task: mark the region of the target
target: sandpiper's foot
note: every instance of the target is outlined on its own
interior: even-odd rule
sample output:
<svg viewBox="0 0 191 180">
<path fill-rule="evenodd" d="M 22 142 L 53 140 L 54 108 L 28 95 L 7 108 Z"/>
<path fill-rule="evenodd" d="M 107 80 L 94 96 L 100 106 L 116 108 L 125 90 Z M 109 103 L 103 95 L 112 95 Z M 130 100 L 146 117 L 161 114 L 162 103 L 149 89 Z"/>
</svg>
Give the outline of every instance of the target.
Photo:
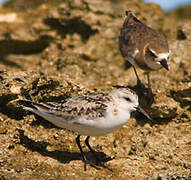
<svg viewBox="0 0 191 180">
<path fill-rule="evenodd" d="M 85 139 L 85 144 L 86 144 L 90 151 L 93 155 L 95 159 L 97 167 L 98 166 L 100 166 L 111 171 L 114 171 L 112 169 L 105 165 L 103 161 L 96 155 L 96 151 L 92 149 L 92 148 L 89 143 L 89 140 L 90 136 L 87 136 L 86 141 Z"/>
<path fill-rule="evenodd" d="M 92 162 L 88 160 L 87 160 L 86 156 L 84 159 L 83 157 L 84 167 L 84 171 L 88 170 L 87 169 L 87 164 L 88 164 L 98 170 L 100 169 L 97 164 Z"/>
<path fill-rule="evenodd" d="M 112 169 L 105 165 L 105 164 L 96 154 L 92 152 L 96 161 L 96 165 L 99 166 L 100 166 L 111 171 L 114 171 Z"/>
</svg>

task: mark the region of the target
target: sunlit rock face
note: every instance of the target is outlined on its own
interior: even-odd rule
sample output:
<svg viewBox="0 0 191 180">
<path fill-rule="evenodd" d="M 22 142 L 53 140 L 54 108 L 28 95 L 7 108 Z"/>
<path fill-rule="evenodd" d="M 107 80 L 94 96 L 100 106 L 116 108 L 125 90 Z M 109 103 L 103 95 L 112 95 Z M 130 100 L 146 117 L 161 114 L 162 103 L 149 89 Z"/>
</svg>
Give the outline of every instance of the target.
<svg viewBox="0 0 191 180">
<path fill-rule="evenodd" d="M 165 14 L 157 4 L 143 4 L 141 0 L 129 1 L 106 1 L 90 0 L 80 1 L 76 0 L 64 1 L 27 1 L 17 0 L 10 3 L 10 9 L 1 8 L 0 14 L 5 20 L 8 14 L 15 14 L 14 21 L 5 21 L 0 23 L 0 142 L 0 178 L 5 179 L 86 179 L 119 179 L 157 179 L 190 178 L 190 134 L 191 126 L 190 122 L 191 116 L 191 70 L 190 21 L 186 19 L 179 19 L 177 13 Z M 112 92 L 114 85 L 133 86 L 137 83 L 133 71 L 124 61 L 119 51 L 118 42 L 119 32 L 124 20 L 126 9 L 131 9 L 139 19 L 153 28 L 163 32 L 167 36 L 171 52 L 169 61 L 170 71 L 161 70 L 152 73 L 151 79 L 155 102 L 149 108 L 146 99 L 142 98 L 141 102 L 154 121 L 149 122 L 136 114 L 119 130 L 105 136 L 90 139 L 90 143 L 101 158 L 107 156 L 116 158 L 106 163 L 115 170 L 111 173 L 105 169 L 97 170 L 88 165 L 86 173 L 83 169 L 83 164 L 77 147 L 74 142 L 76 133 L 56 128 L 42 119 L 23 110 L 16 101 L 23 98 L 39 102 L 56 101 L 76 95 L 100 92 Z M 144 72 L 138 70 L 139 75 L 142 81 L 146 84 Z M 94 160 L 91 154 L 86 152 L 88 159 Z"/>
</svg>

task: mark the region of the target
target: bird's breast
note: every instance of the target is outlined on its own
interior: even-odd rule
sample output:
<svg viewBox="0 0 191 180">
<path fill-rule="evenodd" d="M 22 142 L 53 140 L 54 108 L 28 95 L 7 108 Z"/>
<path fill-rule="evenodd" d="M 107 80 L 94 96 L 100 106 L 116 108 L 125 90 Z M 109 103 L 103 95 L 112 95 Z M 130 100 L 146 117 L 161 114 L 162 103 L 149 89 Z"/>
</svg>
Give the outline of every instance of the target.
<svg viewBox="0 0 191 180">
<path fill-rule="evenodd" d="M 142 52 L 141 52 L 136 55 L 134 60 L 136 65 L 140 68 L 145 71 L 152 71 L 155 69 L 153 69 L 149 66 L 148 65 L 145 61 L 145 58 Z"/>
</svg>

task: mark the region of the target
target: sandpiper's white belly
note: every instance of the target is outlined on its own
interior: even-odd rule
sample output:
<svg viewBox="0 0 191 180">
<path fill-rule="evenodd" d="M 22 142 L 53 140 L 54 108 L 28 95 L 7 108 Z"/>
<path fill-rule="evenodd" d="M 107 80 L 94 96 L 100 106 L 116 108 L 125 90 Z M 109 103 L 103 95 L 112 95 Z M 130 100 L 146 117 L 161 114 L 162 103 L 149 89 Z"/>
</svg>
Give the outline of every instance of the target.
<svg viewBox="0 0 191 180">
<path fill-rule="evenodd" d="M 78 119 L 68 121 L 60 117 L 56 117 L 51 115 L 41 113 L 40 116 L 44 117 L 44 118 L 58 127 L 64 128 L 70 130 L 78 132 L 80 135 L 99 136 L 104 135 L 113 131 L 119 128 L 124 124 L 126 123 L 130 116 L 130 114 L 129 113 L 125 111 L 121 111 L 116 115 L 112 114 L 114 113 L 110 111 L 106 113 L 105 117 L 98 118 L 94 119 L 86 119 L 82 117 Z"/>
</svg>

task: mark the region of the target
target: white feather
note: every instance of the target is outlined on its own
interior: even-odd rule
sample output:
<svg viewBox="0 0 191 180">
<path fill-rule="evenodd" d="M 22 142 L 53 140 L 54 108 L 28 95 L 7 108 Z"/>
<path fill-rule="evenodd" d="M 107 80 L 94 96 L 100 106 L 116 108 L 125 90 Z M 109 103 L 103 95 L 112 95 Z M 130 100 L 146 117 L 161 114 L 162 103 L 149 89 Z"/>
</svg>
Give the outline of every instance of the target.
<svg viewBox="0 0 191 180">
<path fill-rule="evenodd" d="M 159 60 L 160 59 L 167 59 L 168 58 L 170 53 L 168 52 L 166 53 L 161 53 L 157 54 Z"/>
</svg>

